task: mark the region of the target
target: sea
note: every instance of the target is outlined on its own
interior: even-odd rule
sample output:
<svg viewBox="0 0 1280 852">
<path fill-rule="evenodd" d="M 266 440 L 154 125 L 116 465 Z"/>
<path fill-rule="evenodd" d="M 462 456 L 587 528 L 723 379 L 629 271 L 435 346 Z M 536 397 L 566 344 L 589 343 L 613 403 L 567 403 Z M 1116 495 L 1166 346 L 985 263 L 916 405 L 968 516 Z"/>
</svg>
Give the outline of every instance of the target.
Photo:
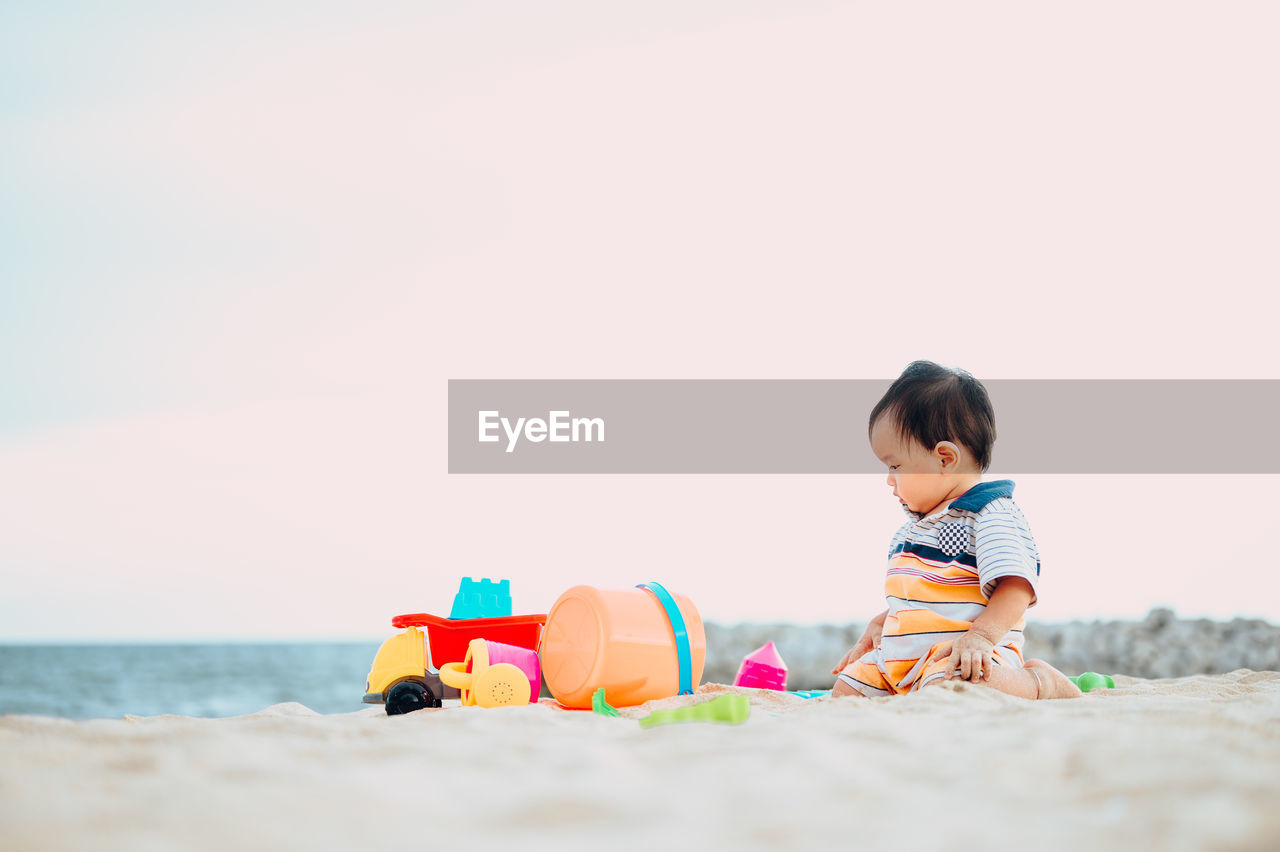
<svg viewBox="0 0 1280 852">
<path fill-rule="evenodd" d="M 380 642 L 361 642 L 30 645 L 0 645 L 0 714 L 32 714 L 78 719 L 171 714 L 211 718 L 250 714 L 278 703 L 297 702 L 323 715 L 361 711 L 366 678 Z"/>
</svg>

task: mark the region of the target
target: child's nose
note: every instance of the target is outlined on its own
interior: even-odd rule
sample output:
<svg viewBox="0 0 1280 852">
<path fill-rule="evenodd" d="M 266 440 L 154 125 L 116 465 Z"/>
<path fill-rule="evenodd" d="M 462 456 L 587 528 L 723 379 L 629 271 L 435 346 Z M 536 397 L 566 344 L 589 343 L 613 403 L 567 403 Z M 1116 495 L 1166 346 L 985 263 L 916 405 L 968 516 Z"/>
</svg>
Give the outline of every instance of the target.
<svg viewBox="0 0 1280 852">
<path fill-rule="evenodd" d="M 895 480 L 893 473 L 889 473 L 886 477 L 886 484 L 892 487 L 896 485 Z"/>
</svg>

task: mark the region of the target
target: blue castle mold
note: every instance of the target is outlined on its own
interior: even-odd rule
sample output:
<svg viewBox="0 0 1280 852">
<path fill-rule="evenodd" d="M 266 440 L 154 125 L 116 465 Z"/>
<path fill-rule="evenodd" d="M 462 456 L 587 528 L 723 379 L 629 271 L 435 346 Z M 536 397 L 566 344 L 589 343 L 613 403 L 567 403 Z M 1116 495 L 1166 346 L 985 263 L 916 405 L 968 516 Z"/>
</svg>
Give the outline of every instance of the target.
<svg viewBox="0 0 1280 852">
<path fill-rule="evenodd" d="M 499 581 L 484 579 L 477 581 L 465 576 L 460 583 L 459 590 L 455 597 L 450 615 L 450 619 L 468 619 L 502 617 L 512 616 L 512 604 L 510 594 L 510 580 L 504 579 Z"/>
</svg>

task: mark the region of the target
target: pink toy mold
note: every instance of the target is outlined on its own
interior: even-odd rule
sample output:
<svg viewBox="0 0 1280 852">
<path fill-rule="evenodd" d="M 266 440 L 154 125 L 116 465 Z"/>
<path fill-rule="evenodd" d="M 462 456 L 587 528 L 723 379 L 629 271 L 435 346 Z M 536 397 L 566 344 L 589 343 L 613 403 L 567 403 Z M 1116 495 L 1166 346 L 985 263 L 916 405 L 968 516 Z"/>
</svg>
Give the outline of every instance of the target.
<svg viewBox="0 0 1280 852">
<path fill-rule="evenodd" d="M 733 682 L 735 686 L 786 691 L 787 667 L 775 648 L 774 643 L 771 641 L 745 657 Z"/>
</svg>

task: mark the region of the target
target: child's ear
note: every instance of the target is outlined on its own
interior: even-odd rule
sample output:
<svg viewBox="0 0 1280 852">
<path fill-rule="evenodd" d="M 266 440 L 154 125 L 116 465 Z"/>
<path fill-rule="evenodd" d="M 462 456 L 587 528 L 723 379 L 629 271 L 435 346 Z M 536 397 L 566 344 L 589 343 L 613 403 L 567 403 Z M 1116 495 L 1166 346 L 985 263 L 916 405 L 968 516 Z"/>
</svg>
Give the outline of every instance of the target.
<svg viewBox="0 0 1280 852">
<path fill-rule="evenodd" d="M 945 469 L 953 469 L 957 467 L 962 459 L 962 453 L 959 447 L 952 442 L 948 441 L 938 443 L 935 447 L 934 454 Z"/>
</svg>

